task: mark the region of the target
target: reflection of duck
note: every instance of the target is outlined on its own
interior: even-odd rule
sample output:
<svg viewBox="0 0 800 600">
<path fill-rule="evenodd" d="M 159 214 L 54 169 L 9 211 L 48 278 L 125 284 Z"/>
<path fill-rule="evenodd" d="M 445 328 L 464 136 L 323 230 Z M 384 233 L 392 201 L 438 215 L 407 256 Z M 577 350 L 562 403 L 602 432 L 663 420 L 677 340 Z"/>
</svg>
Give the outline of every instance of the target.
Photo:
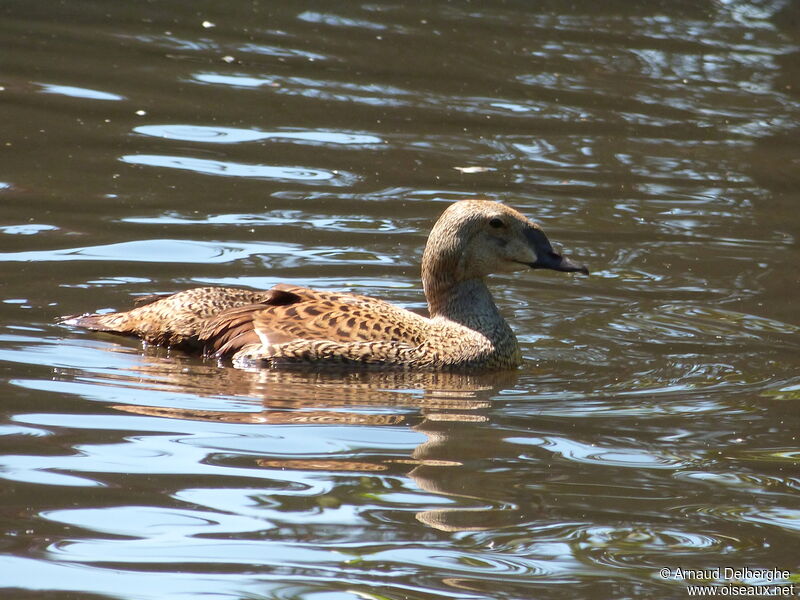
<svg viewBox="0 0 800 600">
<path fill-rule="evenodd" d="M 430 319 L 377 299 L 353 294 L 318 291 L 280 283 L 266 292 L 227 288 L 197 288 L 154 299 L 127 312 L 85 315 L 68 319 L 64 322 L 100 331 L 138 336 L 151 343 L 202 351 L 222 357 L 231 356 L 239 366 L 288 366 L 300 364 L 329 364 L 389 367 L 426 370 L 472 368 L 511 368 L 522 363 L 517 339 L 495 305 L 483 279 L 490 274 L 538 268 L 589 273 L 585 267 L 577 265 L 555 252 L 542 230 L 516 210 L 492 201 L 465 200 L 452 204 L 439 219 L 430 234 L 423 257 L 422 280 L 430 311 Z"/>
<path fill-rule="evenodd" d="M 480 410 L 488 407 L 492 391 L 513 388 L 519 378 L 519 371 L 511 370 L 467 372 L 354 369 L 262 369 L 258 370 L 220 369 L 212 362 L 201 363 L 190 357 L 178 355 L 150 346 L 132 369 L 113 370 L 92 376 L 95 381 L 106 381 L 111 385 L 170 394 L 192 394 L 202 398 L 224 398 L 239 402 L 243 398 L 248 411 L 252 410 L 249 399 L 261 401 L 264 411 L 312 411 L 326 409 L 339 414 L 356 406 L 402 413 L 420 411 L 427 419 L 439 414 Z M 201 417 L 196 406 L 190 405 L 192 412 L 187 418 L 216 420 L 212 413 Z M 256 417 L 256 422 L 266 422 L 271 419 Z M 248 422 L 254 415 L 248 414 L 242 418 Z M 233 413 L 220 419 L 235 418 Z M 164 415 L 177 418 L 176 414 Z"/>
<path fill-rule="evenodd" d="M 211 436 L 207 444 L 219 450 L 208 457 L 212 463 L 250 469 L 329 473 L 331 477 L 349 473 L 357 483 L 361 474 L 380 472 L 391 477 L 410 478 L 419 489 L 450 499 L 445 506 L 435 499 L 430 508 L 422 496 L 415 518 L 431 527 L 446 531 L 494 529 L 518 523 L 528 513 L 516 503 L 517 487 L 504 470 L 475 471 L 475 464 L 517 451 L 513 443 L 504 441 L 510 430 L 492 421 L 492 400 L 500 390 L 514 389 L 521 375 L 519 371 L 466 372 L 387 370 L 270 370 L 219 369 L 214 365 L 150 348 L 131 372 L 123 369 L 92 374 L 93 381 L 111 383 L 121 389 L 134 388 L 162 393 L 144 396 L 157 401 L 157 405 L 115 404 L 109 408 L 135 415 L 210 424 L 188 428 Z M 238 442 L 225 443 L 224 439 L 241 440 L 256 439 L 259 449 L 264 436 L 283 438 L 296 434 L 280 431 L 279 427 L 319 428 L 319 438 L 351 440 L 338 449 L 324 448 L 310 449 L 304 445 L 268 447 L 255 452 L 245 440 L 245 452 L 237 452 Z M 352 440 L 371 439 L 374 434 L 386 442 L 366 450 Z M 163 430 L 185 431 L 178 425 L 164 424 Z M 352 436 L 343 432 L 344 426 L 363 431 Z M 134 392 L 130 400 L 137 401 L 142 395 Z M 336 492 L 326 497 L 336 502 Z"/>
</svg>

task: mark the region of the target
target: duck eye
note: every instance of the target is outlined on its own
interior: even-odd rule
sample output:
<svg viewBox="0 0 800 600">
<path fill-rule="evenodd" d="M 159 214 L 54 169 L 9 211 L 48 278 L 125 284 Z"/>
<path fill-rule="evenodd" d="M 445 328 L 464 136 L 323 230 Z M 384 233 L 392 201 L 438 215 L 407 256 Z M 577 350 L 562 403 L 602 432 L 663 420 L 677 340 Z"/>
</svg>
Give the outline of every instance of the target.
<svg viewBox="0 0 800 600">
<path fill-rule="evenodd" d="M 490 226 L 497 229 L 505 227 L 505 225 L 503 221 L 499 218 L 495 217 L 490 220 L 489 223 Z"/>
</svg>

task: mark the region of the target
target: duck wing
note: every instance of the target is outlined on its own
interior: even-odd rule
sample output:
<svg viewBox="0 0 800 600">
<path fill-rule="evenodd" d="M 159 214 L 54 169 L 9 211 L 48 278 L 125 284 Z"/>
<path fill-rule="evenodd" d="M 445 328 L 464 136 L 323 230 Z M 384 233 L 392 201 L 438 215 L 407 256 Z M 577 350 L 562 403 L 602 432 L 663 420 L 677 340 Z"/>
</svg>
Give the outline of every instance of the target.
<svg viewBox="0 0 800 600">
<path fill-rule="evenodd" d="M 255 291 L 235 288 L 215 287 L 192 288 L 178 293 L 156 294 L 135 300 L 136 307 L 127 311 L 101 314 L 91 313 L 62 317 L 61 323 L 115 334 L 139 337 L 152 344 L 179 348 L 189 351 L 199 351 L 196 335 L 208 319 L 225 310 L 264 301 L 280 304 L 283 300 L 271 291 Z"/>
<path fill-rule="evenodd" d="M 222 357 L 230 356 L 250 344 L 275 345 L 304 340 L 325 340 L 340 343 L 374 341 L 396 342 L 414 346 L 422 343 L 424 328 L 428 322 L 426 318 L 378 299 L 354 294 L 318 291 L 302 287 L 280 284 L 271 288 L 263 301 L 225 310 L 207 320 L 197 336 L 205 346 L 206 353 Z"/>
</svg>

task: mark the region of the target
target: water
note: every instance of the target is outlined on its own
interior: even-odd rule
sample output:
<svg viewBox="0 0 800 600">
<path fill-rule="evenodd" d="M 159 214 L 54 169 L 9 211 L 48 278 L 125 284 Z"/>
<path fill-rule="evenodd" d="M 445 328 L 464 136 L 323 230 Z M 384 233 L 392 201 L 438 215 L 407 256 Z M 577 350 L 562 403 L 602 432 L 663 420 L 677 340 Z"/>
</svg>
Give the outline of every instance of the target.
<svg viewBox="0 0 800 600">
<path fill-rule="evenodd" d="M 794 2 L 720 2 L 226 3 L 6 3 L 0 9 L 2 133 L 0 359 L 2 402 L 0 595 L 11 598 L 218 599 L 361 599 L 686 598 L 689 592 L 676 569 L 780 569 L 790 574 L 744 573 L 744 584 L 798 585 L 800 546 L 798 272 L 797 207 L 800 191 L 800 13 Z M 535 272 L 493 278 L 497 301 L 519 335 L 527 363 L 517 372 L 485 375 L 250 372 L 55 324 L 59 315 L 130 306 L 133 296 L 210 284 L 263 288 L 283 282 L 376 295 L 412 309 L 424 308 L 417 270 L 427 231 L 449 201 L 476 197 L 504 200 L 538 221 L 571 258 L 592 268 L 591 278 Z"/>
</svg>

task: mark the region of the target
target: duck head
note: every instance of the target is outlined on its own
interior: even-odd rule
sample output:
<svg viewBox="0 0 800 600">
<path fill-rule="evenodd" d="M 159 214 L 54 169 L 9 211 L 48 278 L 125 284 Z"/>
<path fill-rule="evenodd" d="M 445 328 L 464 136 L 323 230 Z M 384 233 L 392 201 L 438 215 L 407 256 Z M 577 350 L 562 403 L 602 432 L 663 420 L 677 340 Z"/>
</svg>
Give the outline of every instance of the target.
<svg viewBox="0 0 800 600">
<path fill-rule="evenodd" d="M 516 210 L 498 202 L 482 200 L 463 200 L 450 205 L 441 216 L 432 229 L 423 257 L 423 283 L 427 289 L 437 281 L 453 284 L 472 279 L 481 279 L 493 273 L 505 273 L 530 269 L 548 269 L 565 272 L 580 272 L 588 275 L 588 269 L 571 261 L 554 250 L 549 240 L 540 227 Z"/>
</svg>

